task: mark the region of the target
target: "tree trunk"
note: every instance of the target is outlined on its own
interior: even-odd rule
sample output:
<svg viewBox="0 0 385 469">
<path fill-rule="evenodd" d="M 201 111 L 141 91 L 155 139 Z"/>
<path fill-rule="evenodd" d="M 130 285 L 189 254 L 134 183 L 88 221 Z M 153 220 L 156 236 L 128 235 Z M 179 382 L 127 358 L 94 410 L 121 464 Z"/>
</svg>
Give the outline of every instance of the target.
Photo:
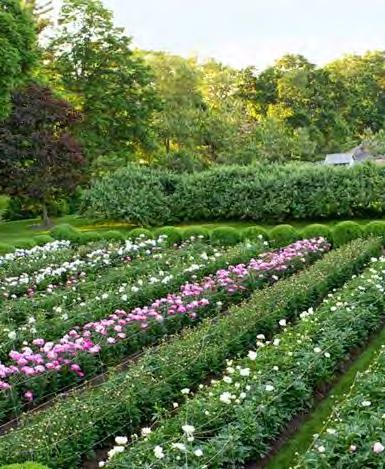
<svg viewBox="0 0 385 469">
<path fill-rule="evenodd" d="M 50 220 L 48 214 L 47 206 L 45 202 L 43 202 L 42 205 L 42 214 L 43 226 L 48 228 L 49 227 L 52 225 Z"/>
</svg>

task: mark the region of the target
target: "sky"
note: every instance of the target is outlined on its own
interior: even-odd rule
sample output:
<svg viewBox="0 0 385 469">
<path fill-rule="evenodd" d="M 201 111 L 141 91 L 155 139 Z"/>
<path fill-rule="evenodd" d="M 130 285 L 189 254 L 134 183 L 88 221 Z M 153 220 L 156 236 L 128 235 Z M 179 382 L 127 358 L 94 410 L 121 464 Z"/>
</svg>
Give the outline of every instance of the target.
<svg viewBox="0 0 385 469">
<path fill-rule="evenodd" d="M 285 53 L 299 53 L 304 55 L 311 61 L 321 65 L 347 53 L 361 53 L 373 49 L 385 49 L 385 0 L 103 0 L 104 4 L 114 12 L 116 25 L 125 27 L 127 34 L 133 37 L 134 45 L 140 48 L 162 50 L 187 56 L 196 55 L 202 59 L 212 57 L 225 63 L 239 68 L 251 65 L 261 70 Z"/>
</svg>

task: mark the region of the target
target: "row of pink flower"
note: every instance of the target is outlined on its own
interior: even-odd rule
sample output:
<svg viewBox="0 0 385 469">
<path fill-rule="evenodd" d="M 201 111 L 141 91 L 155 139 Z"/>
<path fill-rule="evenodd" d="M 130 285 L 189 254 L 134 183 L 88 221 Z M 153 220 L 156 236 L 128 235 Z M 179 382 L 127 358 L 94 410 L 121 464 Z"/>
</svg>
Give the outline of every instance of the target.
<svg viewBox="0 0 385 469">
<path fill-rule="evenodd" d="M 215 293 L 223 292 L 230 294 L 247 289 L 248 282 L 255 276 L 266 279 L 279 280 L 277 274 L 288 269 L 294 260 L 304 262 L 311 253 L 321 254 L 330 248 L 329 244 L 322 238 L 298 241 L 278 251 L 265 253 L 258 258 L 250 260 L 248 264 L 241 264 L 218 270 L 215 274 L 205 277 L 199 282 L 183 284 L 178 294 L 170 294 L 153 302 L 150 306 L 138 307 L 129 312 L 118 310 L 104 319 L 88 323 L 81 327 L 74 328 L 61 338 L 57 343 L 47 342 L 41 338 L 34 340 L 31 347 L 26 346 L 19 351 L 10 352 L 11 365 L 0 364 L 0 389 L 9 389 L 10 385 L 7 379 L 12 375 L 36 376 L 49 371 L 59 371 L 64 367 L 68 367 L 79 376 L 85 376 L 80 367 L 75 361 L 77 355 L 81 352 L 96 354 L 100 352 L 102 345 L 113 344 L 125 340 L 129 340 L 128 330 L 135 325 L 142 329 L 148 328 L 152 321 L 162 321 L 176 315 L 187 315 L 192 319 L 196 318 L 199 310 L 212 303 L 218 297 Z M 32 393 L 28 390 L 24 395 L 29 401 L 33 398 Z M 137 329 L 131 329 L 136 333 Z"/>
</svg>

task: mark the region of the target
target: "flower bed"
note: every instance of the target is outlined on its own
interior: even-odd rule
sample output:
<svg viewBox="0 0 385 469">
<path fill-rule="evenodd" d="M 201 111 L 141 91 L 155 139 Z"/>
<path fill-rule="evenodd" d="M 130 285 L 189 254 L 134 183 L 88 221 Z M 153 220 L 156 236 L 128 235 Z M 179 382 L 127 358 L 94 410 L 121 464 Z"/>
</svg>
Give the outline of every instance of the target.
<svg viewBox="0 0 385 469">
<path fill-rule="evenodd" d="M 147 251 L 153 251 L 166 246 L 165 241 L 166 237 L 160 236 L 157 240 L 143 239 L 139 239 L 133 242 L 129 240 L 122 244 L 108 244 L 101 248 L 95 249 L 85 253 L 84 257 L 76 255 L 71 259 L 58 264 L 47 265 L 36 271 L 30 272 L 24 272 L 19 275 L 11 277 L 3 277 L 0 281 L 0 290 L 5 298 L 11 297 L 15 298 L 23 294 L 28 294 L 28 296 L 33 296 L 37 290 L 46 290 L 49 294 L 59 285 L 65 284 L 70 285 L 75 281 L 86 276 L 89 272 L 96 272 L 108 266 L 118 265 L 130 261 L 132 257 Z"/>
<path fill-rule="evenodd" d="M 194 387 L 211 373 L 215 373 L 221 369 L 226 359 L 248 349 L 254 341 L 256 330 L 270 336 L 277 328 L 279 319 L 293 319 L 305 308 L 318 303 L 331 289 L 340 285 L 374 255 L 380 251 L 380 244 L 373 240 L 358 240 L 330 253 L 303 272 L 279 282 L 267 289 L 257 291 L 248 302 L 230 309 L 227 315 L 216 319 L 208 319 L 196 328 L 185 332 L 155 349 L 148 350 L 126 373 L 117 373 L 99 387 L 82 392 L 78 392 L 64 400 L 60 400 L 48 410 L 22 417 L 20 428 L 0 438 L 0 460 L 9 463 L 31 459 L 43 462 L 57 468 L 76 468 L 84 454 L 89 453 L 93 447 L 111 435 L 138 431 L 141 425 L 151 420 L 161 407 L 172 406 L 172 402 L 181 398 L 181 388 Z"/>
<path fill-rule="evenodd" d="M 36 265 L 43 264 L 48 260 L 52 262 L 57 256 L 69 255 L 73 255 L 74 249 L 70 241 L 64 240 L 48 242 L 42 246 L 36 246 L 30 249 L 18 249 L 12 253 L 8 253 L 0 257 L 0 275 L 17 275 L 29 270 L 36 270 Z"/>
<path fill-rule="evenodd" d="M 3 409 L 14 409 L 22 397 L 28 401 L 33 400 L 35 396 L 40 398 L 62 386 L 67 386 L 72 382 L 76 384 L 75 375 L 81 378 L 92 376 L 103 370 L 104 363 L 115 363 L 168 333 L 173 332 L 192 322 L 217 313 L 228 304 L 237 302 L 267 281 L 275 281 L 281 276 L 299 269 L 303 265 L 320 256 L 329 249 L 328 243 L 321 239 L 299 241 L 276 252 L 261 254 L 257 260 L 251 259 L 248 264 L 237 264 L 217 271 L 214 275 L 203 278 L 200 282 L 182 284 L 179 292 L 158 299 L 148 306 L 135 308 L 131 311 L 118 310 L 104 318 L 70 330 L 56 342 L 37 337 L 30 345 L 10 352 L 8 361 L 0 365 L 0 388 L 4 391 L 0 397 Z"/>
<path fill-rule="evenodd" d="M 42 293 L 31 298 L 21 298 L 4 302 L 0 314 L 0 359 L 4 358 L 10 350 L 18 345 L 42 335 L 48 340 L 57 339 L 69 329 L 87 321 L 104 317 L 107 311 L 125 307 L 134 307 L 155 298 L 156 290 L 167 292 L 167 288 L 175 288 L 180 285 L 180 281 L 204 272 L 208 265 L 218 268 L 230 259 L 234 260 L 234 251 L 214 248 L 201 243 L 185 243 L 175 248 L 167 248 L 149 255 L 145 253 L 133 258 L 131 262 L 122 267 L 108 268 L 98 274 L 96 279 L 86 278 L 67 289 L 56 289 L 52 294 Z M 263 243 L 250 244 L 249 253 L 257 253 L 261 248 Z"/>
<path fill-rule="evenodd" d="M 293 467 L 298 468 L 333 467 L 343 467 L 354 469 L 384 467 L 385 435 L 384 419 L 385 415 L 385 345 L 367 371 L 356 376 L 352 387 L 343 400 L 335 406 L 332 413 L 326 422 L 321 433 L 316 435 L 310 448 L 303 454 L 299 456 Z"/>
<path fill-rule="evenodd" d="M 218 380 L 212 381 L 184 404 L 176 415 L 157 421 L 157 428 L 123 452 L 113 457 L 107 466 L 116 469 L 142 467 L 177 467 L 181 462 L 190 468 L 221 467 L 231 464 L 240 467 L 250 459 L 259 459 L 267 453 L 272 440 L 277 437 L 286 424 L 303 409 L 311 405 L 316 384 L 330 381 L 337 366 L 350 350 L 359 345 L 381 324 L 385 305 L 385 257 L 374 261 L 364 274 L 345 285 L 343 289 L 332 296 L 316 311 L 312 308 L 302 313 L 300 323 L 286 329 L 287 322 L 284 318 L 278 322 L 285 329 L 271 341 L 266 341 L 264 335 L 257 335 L 256 350 L 250 350 L 246 358 L 228 361 L 225 374 Z M 324 467 L 322 464 L 311 467 Z"/>
</svg>

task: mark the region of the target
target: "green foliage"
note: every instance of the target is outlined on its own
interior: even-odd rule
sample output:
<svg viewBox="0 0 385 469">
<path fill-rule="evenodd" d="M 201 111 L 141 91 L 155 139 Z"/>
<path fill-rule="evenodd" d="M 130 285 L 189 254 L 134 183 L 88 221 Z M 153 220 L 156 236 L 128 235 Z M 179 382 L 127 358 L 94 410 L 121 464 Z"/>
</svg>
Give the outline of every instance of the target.
<svg viewBox="0 0 385 469">
<path fill-rule="evenodd" d="M 103 233 L 96 231 L 87 231 L 83 232 L 79 232 L 79 233 L 76 239 L 79 244 L 86 244 L 91 242 L 95 242 L 99 241 L 103 239 Z"/>
<path fill-rule="evenodd" d="M 11 252 L 15 251 L 15 247 L 9 244 L 0 242 L 0 255 L 2 255 Z"/>
<path fill-rule="evenodd" d="M 50 469 L 46 466 L 44 466 L 38 463 L 31 462 L 27 462 L 25 463 L 2 466 L 1 465 L 0 469 Z"/>
<path fill-rule="evenodd" d="M 14 242 L 15 247 L 21 249 L 30 249 L 36 246 L 37 244 L 37 243 L 34 238 L 26 238 L 24 239 L 18 239 L 18 240 Z"/>
<path fill-rule="evenodd" d="M 247 303 L 228 309 L 228 313 L 204 321 L 194 329 L 189 328 L 180 335 L 171 337 L 156 348 L 149 349 L 125 372 L 115 374 L 100 386 L 70 395 L 65 399 L 23 421 L 17 429 L 4 435 L 0 440 L 0 459 L 9 462 L 14 461 L 32 447 L 35 457 L 57 469 L 80 466 L 83 453 L 109 435 L 121 434 L 123 422 L 125 434 L 137 433 L 146 421 L 150 421 L 155 412 L 168 408 L 181 398 L 181 390 L 185 387 L 194 389 L 208 377 L 218 373 L 226 366 L 226 360 L 248 352 L 255 344 L 256 331 L 270 337 L 279 331 L 279 321 L 284 318 L 293 322 L 307 307 L 319 305 L 331 289 L 340 287 L 351 275 L 359 272 L 370 257 L 379 254 L 381 247 L 377 241 L 357 240 L 327 254 L 320 260 L 300 273 L 254 293 Z M 51 445 L 46 444 L 46 426 L 49 421 L 51 432 Z M 66 437 L 66 446 L 58 444 Z M 74 436 L 73 428 L 79 429 Z M 92 424 L 88 418 L 92 414 Z"/>
<path fill-rule="evenodd" d="M 77 141 L 70 135 L 70 129 L 73 124 L 79 121 L 80 115 L 68 102 L 58 97 L 48 88 L 31 82 L 28 86 L 13 93 L 12 98 L 12 111 L 8 118 L 0 125 L 0 191 L 23 201 L 28 200 L 40 205 L 44 223 L 47 227 L 49 223 L 47 210 L 49 202 L 74 193 L 78 184 L 85 180 L 83 171 L 85 162 L 82 154 L 82 150 Z"/>
<path fill-rule="evenodd" d="M 51 242 L 54 241 L 54 238 L 47 234 L 40 234 L 42 235 L 38 235 L 33 238 L 37 245 L 41 246 L 43 245 Z"/>
<path fill-rule="evenodd" d="M 234 245 L 240 241 L 240 234 L 238 230 L 234 228 L 230 227 L 219 227 L 212 230 L 210 238 L 212 243 L 214 244 L 226 246 L 229 245 Z"/>
<path fill-rule="evenodd" d="M 32 218 L 38 218 L 41 214 L 41 204 L 35 199 L 26 199 L 18 197 L 13 197 L 9 199 L 3 218 L 10 221 Z M 70 208 L 66 200 L 61 198 L 48 201 L 47 208 L 49 214 L 56 217 L 69 214 Z"/>
<path fill-rule="evenodd" d="M 242 240 L 254 240 L 258 238 L 262 238 L 264 240 L 269 240 L 270 236 L 267 230 L 259 226 L 252 226 L 242 230 L 240 234 Z"/>
<path fill-rule="evenodd" d="M 270 232 L 270 237 L 274 246 L 277 247 L 281 247 L 294 242 L 300 238 L 299 234 L 295 228 L 291 225 L 283 224 L 284 225 L 279 225 L 273 228 Z"/>
<path fill-rule="evenodd" d="M 365 217 L 385 214 L 385 200 L 383 196 L 383 188 L 385 184 L 385 168 L 369 164 L 347 168 L 295 163 L 284 165 L 216 166 L 209 170 L 197 173 L 176 175 L 161 170 L 132 166 L 122 169 L 94 183 L 84 196 L 84 205 L 89 215 L 107 219 L 123 219 L 139 225 L 162 225 L 175 224 L 188 221 L 239 220 L 248 220 L 268 222 L 282 222 L 288 219 L 315 219 Z"/>
<path fill-rule="evenodd" d="M 141 228 L 135 228 L 131 230 L 130 230 L 128 234 L 127 233 L 127 238 L 134 240 L 140 237 L 147 239 L 150 239 L 154 237 L 153 232 L 147 229 Z"/>
<path fill-rule="evenodd" d="M 62 87 L 73 96 L 74 102 L 80 105 L 84 113 L 84 120 L 76 127 L 90 158 L 100 155 L 127 155 L 135 148 L 148 146 L 151 129 L 150 121 L 153 111 L 159 107 L 159 101 L 154 91 L 152 74 L 146 63 L 131 49 L 131 39 L 123 33 L 123 29 L 114 26 L 112 12 L 104 7 L 101 0 L 64 0 L 59 18 L 59 27 L 55 28 L 55 36 L 48 46 L 48 54 L 51 59 L 51 69 L 50 75 L 54 77 L 58 87 Z"/>
<path fill-rule="evenodd" d="M 167 236 L 167 240 L 166 240 L 169 245 L 179 244 L 182 240 L 182 230 L 179 229 L 171 226 L 164 226 L 166 227 L 159 228 L 154 231 L 154 237 L 158 237 L 162 235 L 166 235 Z"/>
<path fill-rule="evenodd" d="M 203 239 L 207 239 L 206 240 L 210 238 L 210 231 L 207 229 L 203 227 L 199 226 L 192 226 L 194 227 L 190 227 L 183 229 L 182 234 L 184 240 L 190 239 L 191 237 L 195 237 L 195 238 L 199 237 L 203 237 Z"/>
<path fill-rule="evenodd" d="M 50 230 L 50 234 L 54 239 L 61 240 L 69 240 L 72 242 L 78 242 L 81 235 L 80 231 L 75 228 L 71 225 L 67 224 L 61 224 L 56 226 Z"/>
<path fill-rule="evenodd" d="M 194 446 L 188 446 L 185 459 L 187 467 L 196 469 L 207 466 L 216 467 L 227 467 L 230 460 L 233 467 L 244 467 L 250 459 L 262 464 L 274 440 L 293 419 L 314 403 L 314 398 L 319 390 L 319 383 L 331 383 L 339 365 L 344 363 L 349 352 L 361 346 L 381 326 L 385 301 L 382 291 L 385 285 L 385 277 L 382 270 L 385 265 L 384 260 L 371 264 L 360 277 L 349 280 L 343 289 L 330 296 L 326 304 L 320 305 L 306 320 L 297 322 L 288 330 L 275 335 L 278 343 L 273 347 L 258 347 L 254 357 L 233 358 L 231 377 L 228 368 L 222 371 L 222 376 L 185 401 L 177 412 L 166 414 L 147 438 L 139 438 L 124 451 L 111 460 L 111 469 L 142 465 L 149 467 L 153 465 L 165 468 L 178 466 L 178 452 L 168 450 L 167 442 L 176 440 L 185 441 L 189 438 L 181 439 L 181 428 L 188 422 L 194 432 Z M 344 467 L 354 468 L 383 466 L 381 457 L 372 450 L 373 442 L 382 440 L 380 430 L 384 412 L 382 386 L 378 381 L 372 385 L 380 385 L 376 390 L 363 392 L 350 407 L 350 411 L 339 412 L 323 427 L 324 437 L 309 444 L 306 463 L 300 454 L 295 467 L 311 468 Z M 167 449 L 159 465 L 153 450 L 158 445 L 164 445 Z M 201 456 L 198 462 L 191 449 L 201 447 Z M 355 455 L 356 446 L 353 450 L 346 450 L 352 442 L 361 446 Z M 363 418 L 351 419 L 352 411 L 357 413 L 358 408 Z M 245 390 L 244 398 L 232 394 Z M 378 285 L 373 285 L 373 271 L 376 275 Z M 364 401 L 372 396 L 375 400 L 374 406 L 371 398 L 367 406 Z M 204 413 L 202 409 L 209 410 L 209 417 Z M 375 414 L 372 421 L 367 413 Z M 379 442 L 381 453 L 385 448 Z M 234 388 L 234 380 L 240 385 Z M 258 326 L 258 332 L 265 331 Z M 361 425 L 366 420 L 368 426 Z M 373 429 L 373 419 L 377 427 Z M 269 315 L 275 316 L 276 310 Z M 334 431 L 327 432 L 331 427 Z"/>
<path fill-rule="evenodd" d="M 110 230 L 106 231 L 103 231 L 99 233 L 101 234 L 103 239 L 109 240 L 114 241 L 112 240 L 121 241 L 125 239 L 125 238 L 124 234 L 121 232 L 117 230 Z"/>
<path fill-rule="evenodd" d="M 373 236 L 377 236 L 381 238 L 384 243 L 385 241 L 385 222 L 383 221 L 374 221 L 367 223 L 364 228 L 364 231 L 366 235 Z"/>
<path fill-rule="evenodd" d="M 362 227 L 358 223 L 350 221 L 346 221 L 336 224 L 332 231 L 333 243 L 335 246 L 339 246 L 352 240 L 361 237 L 364 233 Z"/>
<path fill-rule="evenodd" d="M 22 6 L 19 0 L 2 0 L 0 6 L 0 71 L 0 120 L 6 117 L 10 109 L 10 99 L 12 91 L 26 80 L 29 76 L 37 58 L 36 35 L 32 18 L 28 11 Z"/>
<path fill-rule="evenodd" d="M 307 226 L 302 230 L 301 235 L 302 233 L 302 238 L 306 239 L 310 239 L 316 237 L 322 236 L 330 241 L 332 241 L 332 232 L 330 228 L 326 225 L 320 224 L 312 224 Z"/>
<path fill-rule="evenodd" d="M 170 197 L 174 190 L 175 176 L 168 173 L 148 168 L 131 165 L 94 182 L 92 189 L 84 194 L 83 206 L 92 216 L 109 219 L 123 219 L 134 224 L 145 225 L 163 225 L 171 216 L 170 208 L 171 202 Z"/>
</svg>

